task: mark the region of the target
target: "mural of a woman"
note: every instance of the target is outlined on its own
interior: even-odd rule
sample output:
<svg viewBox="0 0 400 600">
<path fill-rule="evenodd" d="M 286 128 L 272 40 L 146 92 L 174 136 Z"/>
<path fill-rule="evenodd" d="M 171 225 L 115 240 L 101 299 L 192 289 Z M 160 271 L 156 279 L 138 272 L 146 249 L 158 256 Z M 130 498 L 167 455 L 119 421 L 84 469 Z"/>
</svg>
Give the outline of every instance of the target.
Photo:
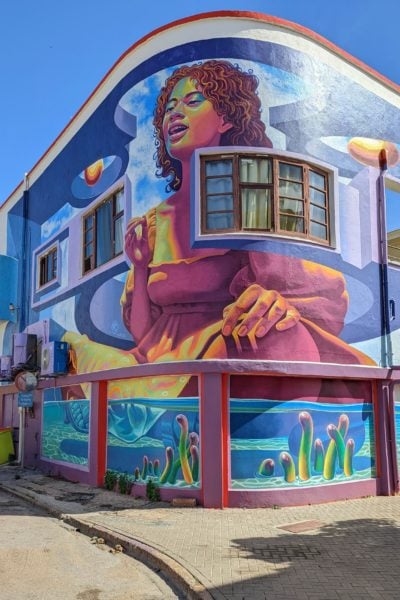
<svg viewBox="0 0 400 600">
<path fill-rule="evenodd" d="M 201 64 L 179 67 L 167 80 L 159 95 L 154 116 L 158 175 L 167 179 L 167 188 L 173 194 L 142 217 L 133 219 L 126 232 L 125 247 L 131 266 L 121 301 L 124 320 L 137 345 L 130 353 L 106 347 L 69 332 L 65 337 L 76 352 L 78 373 L 150 362 L 218 358 L 290 360 L 363 364 L 372 364 L 371 360 L 339 339 L 348 303 L 344 279 L 340 273 L 322 265 L 299 259 L 268 253 L 191 247 L 189 225 L 190 211 L 191 159 L 195 149 L 224 146 L 272 147 L 261 118 L 261 104 L 256 92 L 258 82 L 253 74 L 244 72 L 227 61 L 211 60 Z M 172 377 L 116 383 L 109 392 L 110 397 L 163 396 L 180 395 L 190 379 Z"/>
</svg>

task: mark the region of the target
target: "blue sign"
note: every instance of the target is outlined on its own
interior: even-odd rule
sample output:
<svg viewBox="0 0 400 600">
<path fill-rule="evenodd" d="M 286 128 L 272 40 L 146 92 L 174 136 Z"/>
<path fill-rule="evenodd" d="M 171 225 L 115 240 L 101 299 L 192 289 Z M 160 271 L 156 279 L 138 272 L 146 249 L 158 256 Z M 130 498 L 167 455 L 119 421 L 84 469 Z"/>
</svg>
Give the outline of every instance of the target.
<svg viewBox="0 0 400 600">
<path fill-rule="evenodd" d="M 27 408 L 32 408 L 33 406 L 33 392 L 19 392 L 18 395 L 18 407 Z"/>
</svg>

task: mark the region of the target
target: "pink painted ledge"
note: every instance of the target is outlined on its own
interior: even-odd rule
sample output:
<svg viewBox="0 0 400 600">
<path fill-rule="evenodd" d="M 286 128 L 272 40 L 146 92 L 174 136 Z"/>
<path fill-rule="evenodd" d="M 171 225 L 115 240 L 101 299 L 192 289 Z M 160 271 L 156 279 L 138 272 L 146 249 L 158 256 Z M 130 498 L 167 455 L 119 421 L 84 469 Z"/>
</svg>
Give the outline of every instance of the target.
<svg viewBox="0 0 400 600">
<path fill-rule="evenodd" d="M 377 366 L 351 365 L 344 364 L 285 361 L 262 361 L 231 359 L 227 360 L 203 360 L 181 361 L 135 365 L 129 367 L 99 371 L 74 375 L 62 376 L 39 380 L 38 389 L 69 386 L 84 383 L 141 377 L 163 375 L 179 375 L 183 374 L 196 375 L 216 373 L 225 374 L 239 374 L 296 377 L 372 380 L 389 380 L 393 382 L 400 382 L 400 367 L 384 368 Z M 14 384 L 0 386 L 0 394 L 17 393 Z"/>
</svg>

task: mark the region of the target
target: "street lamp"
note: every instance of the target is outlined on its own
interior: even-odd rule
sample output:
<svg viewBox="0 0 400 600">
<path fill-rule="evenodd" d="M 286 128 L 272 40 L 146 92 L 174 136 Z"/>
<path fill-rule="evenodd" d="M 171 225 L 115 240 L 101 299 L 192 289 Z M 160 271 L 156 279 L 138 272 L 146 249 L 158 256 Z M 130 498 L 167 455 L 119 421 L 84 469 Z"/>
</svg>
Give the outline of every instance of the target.
<svg viewBox="0 0 400 600">
<path fill-rule="evenodd" d="M 400 160 L 400 155 L 396 144 L 388 141 L 368 138 L 352 138 L 348 143 L 348 150 L 350 155 L 361 164 L 379 168 L 379 175 L 377 181 L 377 213 L 378 231 L 380 283 L 381 299 L 381 345 L 382 367 L 392 366 L 393 358 L 391 339 L 388 281 L 388 256 L 385 188 L 385 174 L 388 168 L 397 164 Z"/>
</svg>

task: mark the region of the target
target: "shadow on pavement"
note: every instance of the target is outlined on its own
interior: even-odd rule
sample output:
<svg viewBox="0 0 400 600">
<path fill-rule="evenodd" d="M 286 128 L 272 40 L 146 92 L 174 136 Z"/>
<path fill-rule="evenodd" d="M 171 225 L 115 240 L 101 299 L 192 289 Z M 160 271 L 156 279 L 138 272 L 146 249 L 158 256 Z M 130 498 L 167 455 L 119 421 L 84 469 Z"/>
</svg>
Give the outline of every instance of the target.
<svg viewBox="0 0 400 600">
<path fill-rule="evenodd" d="M 216 598 L 223 597 L 235 600 L 257 600 L 263 598 L 270 600 L 311 599 L 320 600 L 366 598 L 390 600 L 400 598 L 400 529 L 396 522 L 385 519 L 380 520 L 362 519 L 337 522 L 305 534 L 289 534 L 285 532 L 273 538 L 259 537 L 232 540 L 229 551 L 231 562 L 238 567 L 232 570 L 232 584 L 209 590 Z M 264 574 L 257 575 L 258 570 Z"/>
</svg>

